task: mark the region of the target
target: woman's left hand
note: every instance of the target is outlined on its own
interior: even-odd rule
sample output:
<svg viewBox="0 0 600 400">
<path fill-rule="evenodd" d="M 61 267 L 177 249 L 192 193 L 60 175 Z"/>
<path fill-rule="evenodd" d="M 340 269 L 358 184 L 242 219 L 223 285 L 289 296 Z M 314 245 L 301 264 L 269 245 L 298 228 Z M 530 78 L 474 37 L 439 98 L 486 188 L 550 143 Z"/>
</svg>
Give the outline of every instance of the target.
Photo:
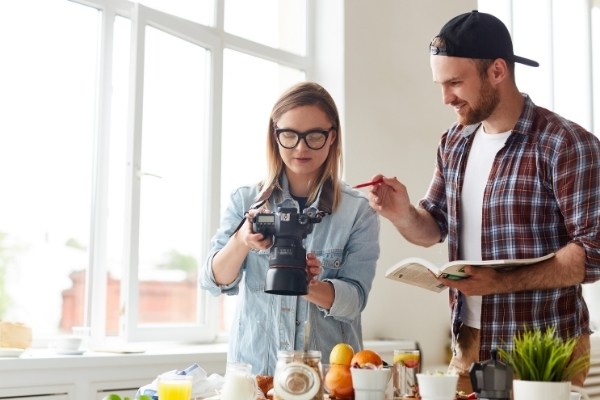
<svg viewBox="0 0 600 400">
<path fill-rule="evenodd" d="M 319 260 L 314 253 L 307 253 L 307 268 L 308 280 L 309 284 L 315 281 L 318 276 L 320 275 L 321 271 L 321 264 Z"/>
<path fill-rule="evenodd" d="M 335 291 L 332 282 L 328 281 L 323 281 L 318 279 L 322 271 L 320 260 L 316 256 L 314 253 L 308 253 L 306 258 L 307 262 L 308 288 L 308 294 L 304 296 L 308 301 L 321 307 L 329 310 L 333 304 L 335 296 Z"/>
</svg>

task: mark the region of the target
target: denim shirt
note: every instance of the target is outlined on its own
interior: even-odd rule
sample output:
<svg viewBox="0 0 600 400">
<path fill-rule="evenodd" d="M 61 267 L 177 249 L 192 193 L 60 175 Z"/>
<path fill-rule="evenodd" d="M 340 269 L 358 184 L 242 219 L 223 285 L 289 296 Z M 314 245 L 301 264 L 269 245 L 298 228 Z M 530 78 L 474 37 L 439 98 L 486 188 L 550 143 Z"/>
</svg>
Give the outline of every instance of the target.
<svg viewBox="0 0 600 400">
<path fill-rule="evenodd" d="M 306 301 L 303 296 L 290 296 L 269 294 L 264 292 L 268 264 L 269 250 L 251 251 L 243 262 L 239 275 L 231 284 L 223 286 L 216 284 L 211 266 L 213 257 L 228 241 L 231 235 L 255 200 L 259 192 L 258 186 L 242 186 L 232 192 L 229 204 L 223 215 L 221 225 L 211 242 L 212 247 L 202 269 L 200 279 L 201 286 L 215 296 L 222 294 L 238 296 L 237 305 L 229 337 L 228 362 L 245 362 L 251 364 L 253 374 L 274 375 L 278 350 L 302 350 L 304 345 L 304 331 L 305 321 L 310 321 L 309 348 L 322 351 L 322 360 L 328 361 L 332 347 L 341 342 L 348 343 L 357 351 L 363 348 L 362 339 L 361 313 L 365 307 L 375 274 L 376 263 L 379 256 L 379 218 L 369 205 L 368 200 L 362 193 L 342 182 L 341 189 L 341 200 L 337 210 L 314 225 L 313 230 L 303 242 L 307 252 L 314 252 L 322 264 L 322 272 L 316 279 L 331 282 L 335 291 L 335 297 L 332 307 L 327 310 Z M 278 206 L 282 204 L 299 206 L 289 193 L 287 180 L 283 174 L 280 202 L 272 194 L 268 204 Z M 310 206 L 318 207 L 316 202 Z"/>
</svg>

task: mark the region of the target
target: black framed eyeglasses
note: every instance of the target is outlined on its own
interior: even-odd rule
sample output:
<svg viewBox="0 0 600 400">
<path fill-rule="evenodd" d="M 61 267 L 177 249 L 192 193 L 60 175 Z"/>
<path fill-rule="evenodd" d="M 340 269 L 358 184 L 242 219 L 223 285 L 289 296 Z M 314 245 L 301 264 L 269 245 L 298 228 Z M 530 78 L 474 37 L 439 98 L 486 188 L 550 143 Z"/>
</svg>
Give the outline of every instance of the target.
<svg viewBox="0 0 600 400">
<path fill-rule="evenodd" d="M 292 149 L 297 146 L 301 139 L 303 139 L 308 147 L 313 150 L 318 150 L 324 147 L 330 131 L 334 129 L 333 126 L 327 130 L 312 130 L 304 132 L 299 132 L 292 129 L 284 129 L 276 128 L 275 133 L 278 141 L 281 146 L 287 149 Z"/>
</svg>

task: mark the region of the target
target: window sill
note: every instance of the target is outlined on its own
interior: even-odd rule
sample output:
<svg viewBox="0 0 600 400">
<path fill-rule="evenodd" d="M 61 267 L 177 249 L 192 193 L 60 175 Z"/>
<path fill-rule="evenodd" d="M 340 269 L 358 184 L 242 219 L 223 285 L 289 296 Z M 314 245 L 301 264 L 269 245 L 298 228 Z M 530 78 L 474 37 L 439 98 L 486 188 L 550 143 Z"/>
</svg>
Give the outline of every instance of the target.
<svg viewBox="0 0 600 400">
<path fill-rule="evenodd" d="M 105 348 L 101 351 L 89 351 L 81 355 L 60 355 L 49 349 L 30 349 L 17 358 L 0 358 L 0 399 L 29 396 L 65 396 L 69 399 L 92 399 L 103 398 L 102 393 L 121 392 L 125 390 L 134 391 L 138 388 L 150 383 L 157 375 L 163 372 L 176 369 L 183 369 L 194 363 L 198 363 L 209 374 L 213 373 L 224 374 L 226 362 L 227 343 L 212 343 L 214 344 L 161 346 L 148 344 L 142 353 L 139 346 Z"/>
<path fill-rule="evenodd" d="M 136 362 L 140 360 L 157 359 L 187 358 L 191 356 L 211 359 L 220 358 L 227 353 L 227 343 L 211 343 L 209 344 L 187 345 L 183 344 L 179 345 L 149 344 L 115 345 L 98 347 L 80 354 L 60 354 L 50 349 L 39 349 L 35 348 L 26 350 L 20 357 L 10 358 L 0 358 L 0 373 L 9 365 L 16 366 L 26 364 L 30 367 L 40 366 L 58 363 L 68 365 L 110 365 L 116 361 L 126 363 L 121 365 L 127 365 L 128 360 Z"/>
</svg>

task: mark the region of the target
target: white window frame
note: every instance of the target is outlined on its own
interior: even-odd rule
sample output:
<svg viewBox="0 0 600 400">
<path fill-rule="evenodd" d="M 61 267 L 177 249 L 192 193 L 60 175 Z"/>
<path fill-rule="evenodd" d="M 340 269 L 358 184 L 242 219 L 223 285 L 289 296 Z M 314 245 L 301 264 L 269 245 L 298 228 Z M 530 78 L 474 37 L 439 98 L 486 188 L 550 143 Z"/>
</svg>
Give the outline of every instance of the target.
<svg viewBox="0 0 600 400">
<path fill-rule="evenodd" d="M 219 318 L 218 299 L 198 288 L 199 315 L 206 323 L 202 324 L 138 326 L 138 259 L 140 178 L 146 171 L 140 171 L 143 100 L 145 27 L 150 26 L 207 49 L 211 53 L 210 70 L 209 133 L 204 156 L 209 166 L 207 179 L 208 185 L 204 230 L 206 240 L 200 244 L 202 253 L 206 255 L 209 249 L 209 239 L 219 226 L 220 219 L 221 133 L 223 73 L 223 50 L 228 48 L 304 71 L 307 77 L 314 76 L 315 67 L 313 46 L 315 21 L 314 0 L 307 0 L 307 44 L 306 55 L 302 56 L 270 47 L 224 32 L 224 0 L 215 0 L 214 17 L 214 26 L 207 26 L 178 17 L 126 0 L 68 0 L 77 3 L 95 8 L 102 12 L 102 20 L 99 46 L 98 89 L 93 208 L 92 214 L 90 259 L 86 291 L 85 321 L 91 328 L 92 340 L 104 339 L 107 291 L 106 278 L 107 229 L 106 220 L 108 181 L 108 153 L 110 136 L 113 38 L 114 21 L 117 15 L 131 20 L 131 42 L 129 96 L 127 197 L 125 229 L 126 250 L 121 287 L 121 324 L 119 338 L 128 342 L 143 341 L 165 341 L 202 342 L 213 341 L 217 336 L 217 322 Z"/>
</svg>

